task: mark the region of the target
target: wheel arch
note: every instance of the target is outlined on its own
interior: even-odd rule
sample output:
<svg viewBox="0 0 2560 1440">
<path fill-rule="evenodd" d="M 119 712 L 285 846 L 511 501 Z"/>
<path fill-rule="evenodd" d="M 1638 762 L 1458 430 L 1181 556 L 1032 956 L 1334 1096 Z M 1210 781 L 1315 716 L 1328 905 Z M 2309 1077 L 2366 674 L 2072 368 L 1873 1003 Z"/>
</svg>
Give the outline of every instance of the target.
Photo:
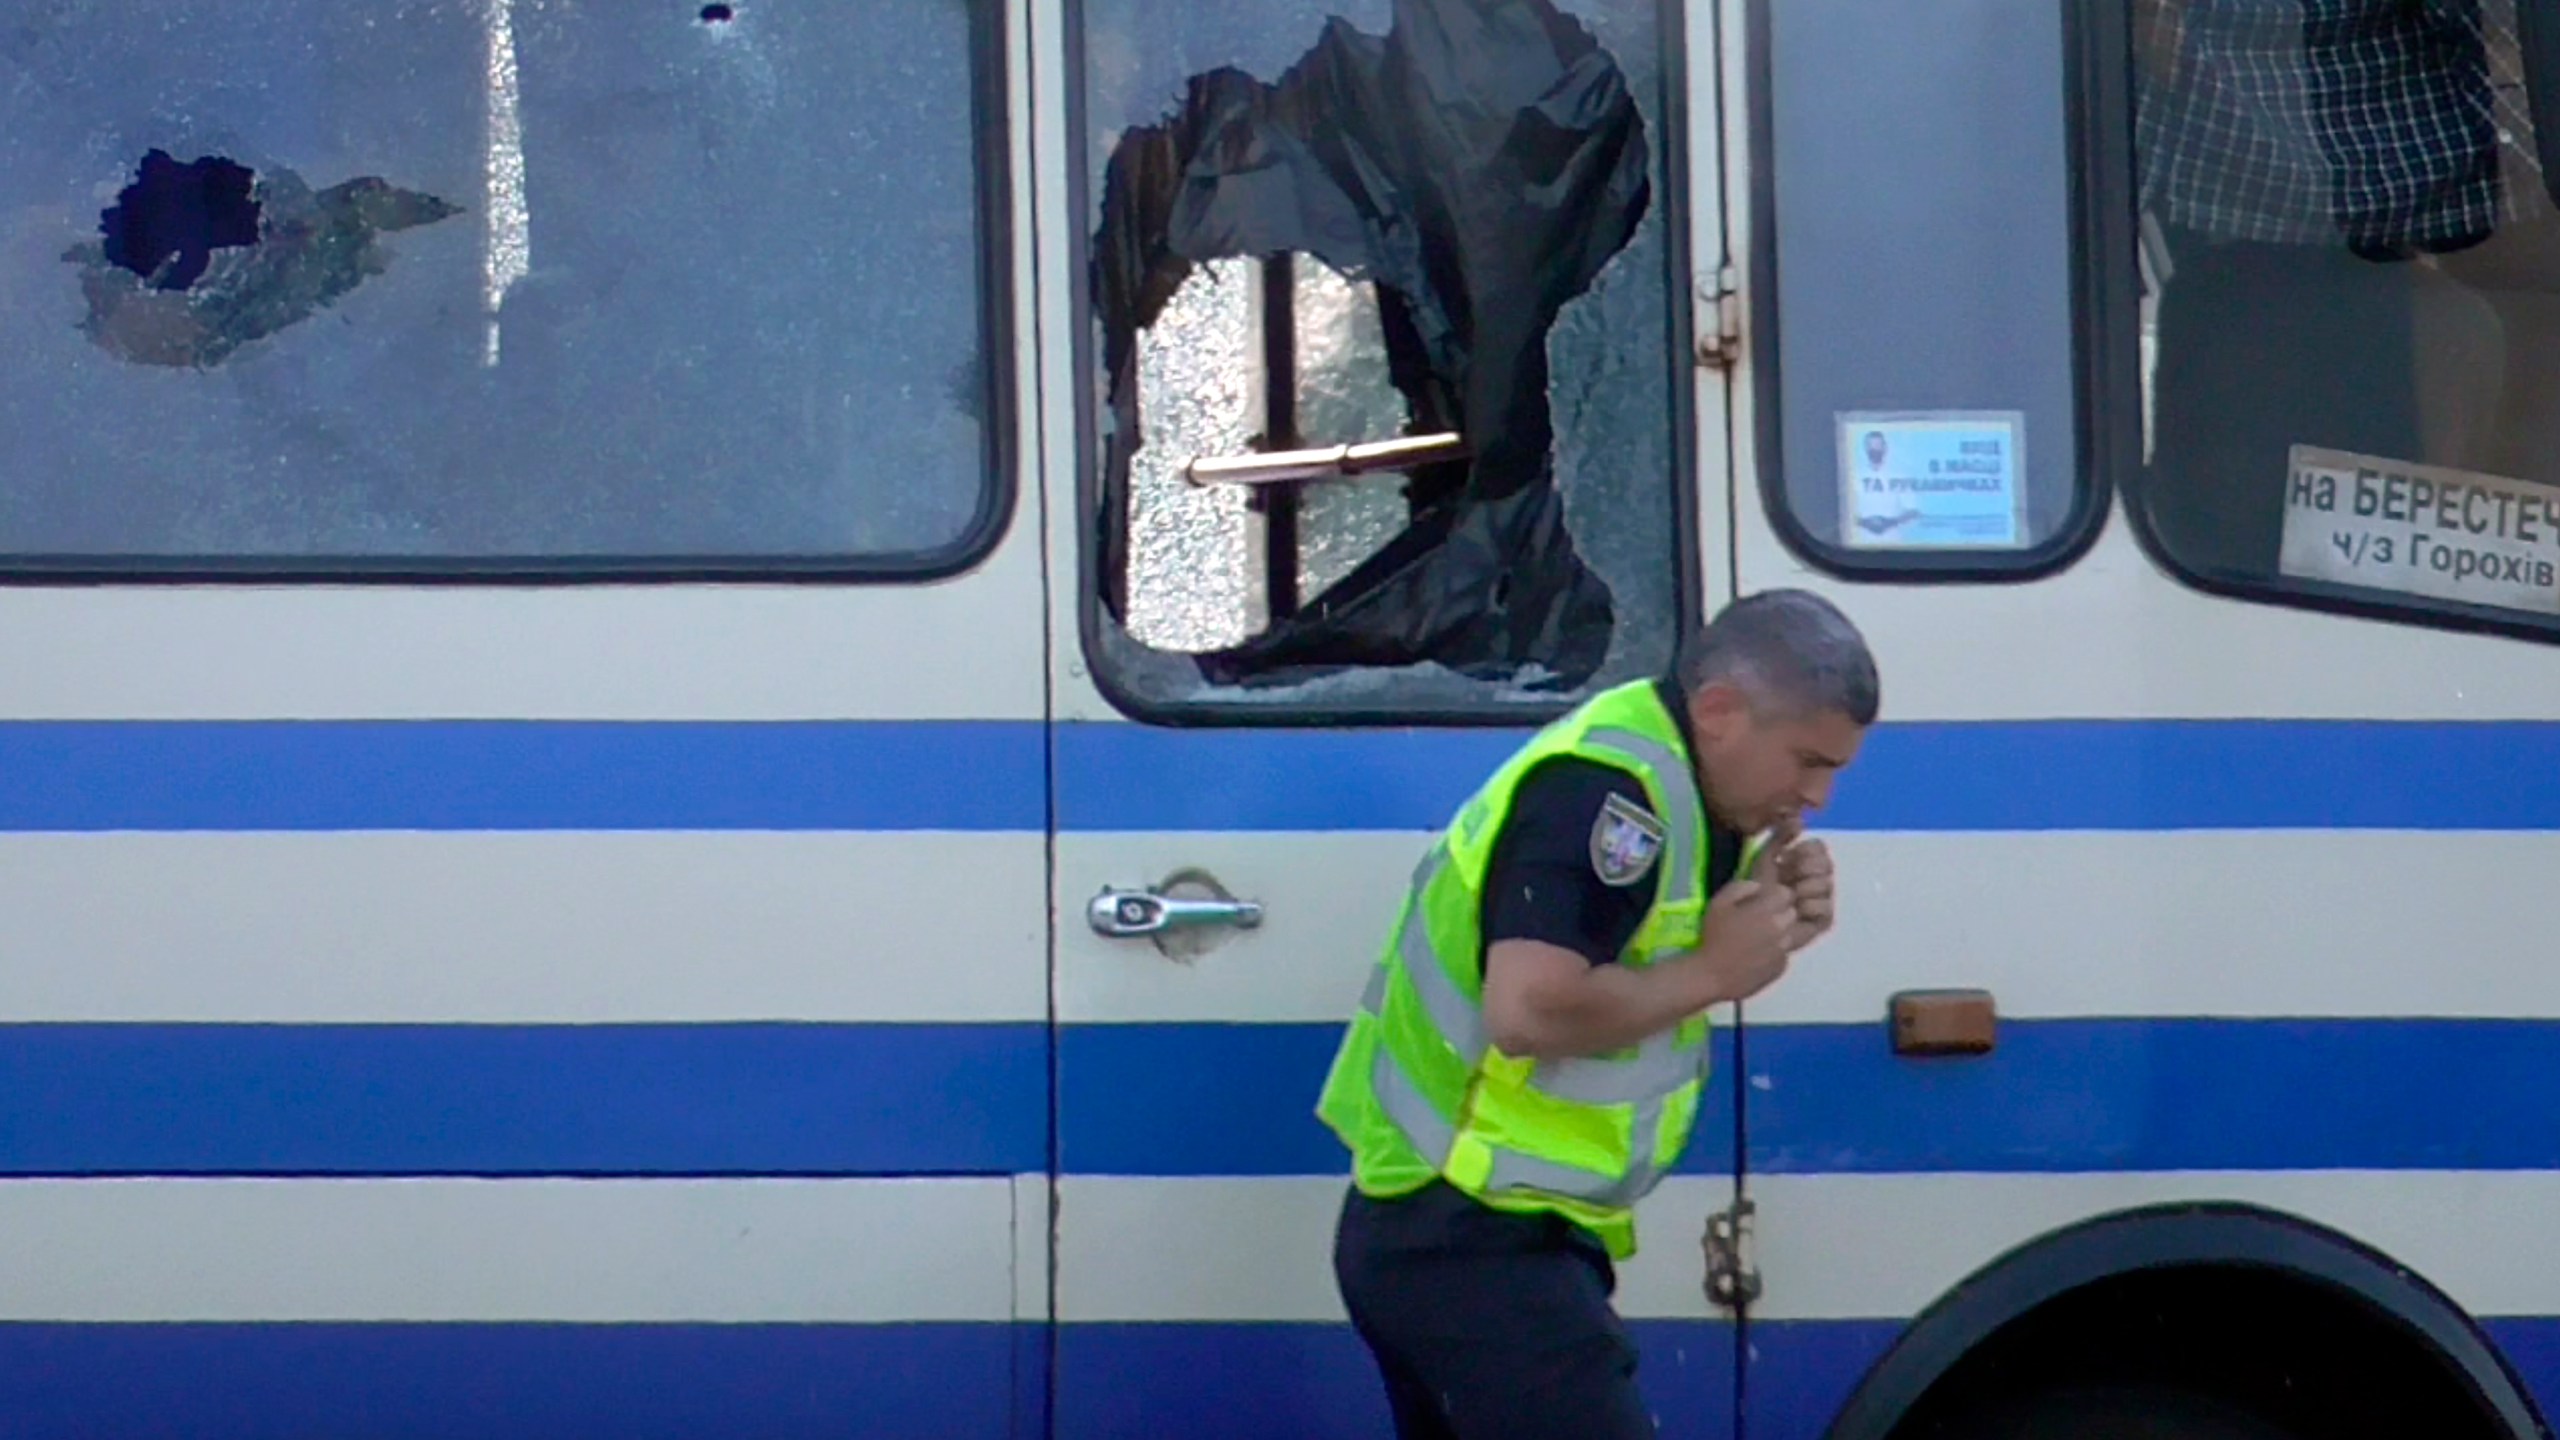
<svg viewBox="0 0 2560 1440">
<path fill-rule="evenodd" d="M 1955 1286 L 1914 1319 L 1854 1388 L 1826 1433 L 1826 1440 L 1885 1440 L 1951 1375 L 2017 1322 L 2079 1291 L 2126 1277 L 2163 1272 L 2248 1273 L 2257 1279 L 2320 1295 L 2326 1304 L 2379 1320 L 2449 1370 L 2484 1419 L 2517 1440 L 2553 1440 L 2549 1425 L 2503 1356 L 2473 1318 L 2420 1274 L 2350 1236 L 2292 1214 L 2235 1202 L 2182 1202 L 2135 1208 L 2085 1220 L 2036 1238 L 1998 1257 Z"/>
</svg>

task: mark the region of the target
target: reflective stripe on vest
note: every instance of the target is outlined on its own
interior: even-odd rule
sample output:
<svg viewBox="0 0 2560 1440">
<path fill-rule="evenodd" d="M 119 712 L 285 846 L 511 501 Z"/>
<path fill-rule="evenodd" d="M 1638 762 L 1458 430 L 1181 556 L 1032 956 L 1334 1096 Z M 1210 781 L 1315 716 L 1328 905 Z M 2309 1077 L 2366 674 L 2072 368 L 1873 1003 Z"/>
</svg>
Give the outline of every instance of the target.
<svg viewBox="0 0 2560 1440">
<path fill-rule="evenodd" d="M 1651 1153 L 1649 1138 L 1658 1128 L 1668 1091 L 1645 1100 L 1637 1109 L 1632 1132 L 1644 1150 L 1621 1179 L 1497 1147 L 1485 1187 L 1489 1192 L 1530 1189 L 1613 1208 L 1628 1207 L 1648 1193 L 1663 1171 L 1660 1157 Z M 1436 1166 L 1445 1164 L 1457 1141 L 1454 1122 L 1441 1115 L 1396 1063 L 1389 1049 L 1381 1044 L 1373 1053 L 1370 1084 L 1383 1110 L 1417 1151 Z M 1694 1066 L 1685 1079 L 1704 1079 Z"/>
</svg>

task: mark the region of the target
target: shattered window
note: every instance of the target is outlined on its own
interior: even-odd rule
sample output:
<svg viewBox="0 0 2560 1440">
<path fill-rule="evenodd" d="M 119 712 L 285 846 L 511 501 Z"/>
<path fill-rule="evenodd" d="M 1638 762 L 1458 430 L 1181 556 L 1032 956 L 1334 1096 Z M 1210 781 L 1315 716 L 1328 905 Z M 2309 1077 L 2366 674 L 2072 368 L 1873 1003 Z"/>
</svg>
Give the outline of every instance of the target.
<svg viewBox="0 0 2560 1440">
<path fill-rule="evenodd" d="M 1159 712 L 1231 704 L 1401 715 L 1549 706 L 1668 666 L 1686 608 L 1687 346 L 1668 228 L 1666 26 L 1654 0 L 1363 0 L 1323 7 L 1282 0 L 1205 7 L 1172 0 L 1087 0 L 1081 33 L 1088 130 L 1084 236 L 1091 291 L 1090 639 L 1099 672 L 1126 704 Z"/>
<path fill-rule="evenodd" d="M 0 450 L 0 566 L 259 572 L 816 570 L 881 575 L 956 568 L 993 534 L 1009 490 L 996 459 L 989 196 L 1004 123 L 988 88 L 994 12 L 969 0 L 889 0 L 855 6 L 488 0 L 353 5 L 317 0 L 153 0 L 153 4 L 20 6 L 0 24 Z"/>
</svg>

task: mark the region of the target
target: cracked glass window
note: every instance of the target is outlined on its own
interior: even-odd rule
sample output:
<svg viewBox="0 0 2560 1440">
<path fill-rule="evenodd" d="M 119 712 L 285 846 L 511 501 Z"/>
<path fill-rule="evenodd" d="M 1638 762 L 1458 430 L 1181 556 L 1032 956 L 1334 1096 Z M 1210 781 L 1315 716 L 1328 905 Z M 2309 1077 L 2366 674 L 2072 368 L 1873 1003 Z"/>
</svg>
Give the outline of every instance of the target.
<svg viewBox="0 0 2560 1440">
<path fill-rule="evenodd" d="M 1299 595 L 1323 593 L 1384 547 L 1409 520 L 1402 473 L 1373 471 L 1274 489 L 1192 484 L 1184 463 L 1195 455 L 1241 455 L 1263 449 L 1277 422 L 1293 440 L 1334 446 L 1390 439 L 1404 433 L 1409 411 L 1390 381 L 1375 294 L 1310 256 L 1287 256 L 1265 263 L 1230 256 L 1196 268 L 1139 340 L 1142 411 L 1155 417 L 1166 442 L 1140 451 L 1131 470 L 1129 635 L 1151 648 L 1194 654 L 1239 644 L 1297 605 Z M 1276 306 L 1270 287 L 1286 284 L 1290 299 Z"/>
<path fill-rule="evenodd" d="M 1374 288 L 1356 284 L 1319 261 L 1307 259 L 1292 266 L 1297 433 L 1315 442 L 1347 444 L 1381 440 L 1407 433 L 1411 411 L 1390 379 L 1380 311 Z M 1355 474 L 1305 487 L 1299 495 L 1295 555 L 1297 582 L 1308 593 L 1322 593 L 1347 577 L 1355 566 L 1379 553 L 1407 522 L 1406 476 L 1393 470 Z"/>
<path fill-rule="evenodd" d="M 1098 673 L 1125 705 L 1164 711 L 1233 704 L 1379 716 L 1547 707 L 1668 666 L 1686 605 L 1687 352 L 1670 247 L 1664 137 L 1676 121 L 1666 83 L 1659 0 L 1362 0 L 1320 8 L 1284 0 L 1205 8 L 1162 0 L 1088 0 L 1083 15 L 1093 428 L 1084 501 L 1092 508 L 1088 636 Z"/>
<path fill-rule="evenodd" d="M 852 7 L 557 0 L 418 0 L 357 7 L 317 0 L 22 6 L 0 22 L 0 371 L 0 566 L 293 572 L 791 569 L 886 576 L 965 564 L 998 526 L 1007 489 L 995 460 L 988 201 L 1003 122 L 986 89 L 994 19 L 968 0 L 892 0 Z"/>
</svg>

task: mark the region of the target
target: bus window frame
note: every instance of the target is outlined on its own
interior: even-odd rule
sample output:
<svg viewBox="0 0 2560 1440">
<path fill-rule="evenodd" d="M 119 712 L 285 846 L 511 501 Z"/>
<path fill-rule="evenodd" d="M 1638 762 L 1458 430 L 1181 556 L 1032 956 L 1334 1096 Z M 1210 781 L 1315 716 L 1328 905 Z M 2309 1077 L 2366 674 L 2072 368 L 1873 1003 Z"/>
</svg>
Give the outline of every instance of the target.
<svg viewBox="0 0 2560 1440">
<path fill-rule="evenodd" d="M 0 589 L 108 585 L 152 587 L 191 585 L 565 587 L 608 585 L 749 584 L 926 585 L 969 574 L 997 552 L 1013 529 L 1021 496 L 1018 387 L 1015 371 L 1015 181 L 1012 151 L 1013 98 L 1008 94 L 1010 7 L 999 0 L 964 0 L 968 7 L 973 189 L 980 376 L 984 406 L 978 503 L 965 530 L 937 548 L 857 556 L 779 553 L 558 556 L 366 556 L 90 555 L 0 554 Z"/>
<path fill-rule="evenodd" d="M 1091 228 L 1095 187 L 1087 161 L 1078 157 L 1066 176 L 1073 372 L 1076 622 L 1085 673 L 1100 696 L 1126 719 L 1154 727 L 1203 729 L 1388 729 L 1392 728 L 1529 729 L 1561 717 L 1596 693 L 1590 687 L 1557 697 L 1504 703 L 1398 703 L 1391 685 L 1384 704 L 1357 707 L 1219 698 L 1186 701 L 1153 699 L 1125 684 L 1112 662 L 1094 535 L 1108 520 L 1101 507 L 1100 368 L 1093 317 Z M 1664 226 L 1666 295 L 1671 299 L 1668 351 L 1675 359 L 1669 383 L 1674 615 L 1671 654 L 1697 629 L 1705 591 L 1699 547 L 1699 449 L 1693 366 L 1695 317 L 1680 299 L 1691 293 L 1691 158 L 1687 135 L 1692 49 L 1684 0 L 1653 0 L 1661 36 L 1664 112 L 1647 141 L 1658 148 L 1666 183 L 1654 191 Z M 1089 141 L 1086 11 L 1082 0 L 1061 0 L 1065 62 L 1066 131 L 1070 153 L 1081 158 Z"/>
<path fill-rule="evenodd" d="M 2142 405 L 2136 231 L 2130 185 L 2132 132 L 2129 34 L 2130 8 L 2123 0 L 2091 6 L 2060 0 L 2071 240 L 2074 494 L 2063 524 L 2034 546 L 1999 551 L 1855 550 L 1816 535 L 1797 515 L 1787 492 L 1777 282 L 1775 170 L 1770 15 L 1773 0 L 1746 0 L 1750 186 L 1749 341 L 1759 493 L 1763 514 L 1784 548 L 1818 573 L 1850 583 L 1912 585 L 2031 583 L 2061 574 L 2090 552 L 2101 538 L 2123 477 L 2139 467 Z"/>
<path fill-rule="evenodd" d="M 2146 483 L 2138 478 L 2124 490 L 2126 520 L 2142 552 L 2168 575 L 2189 589 L 2218 598 L 2325 615 L 2462 634 L 2484 635 L 2560 643 L 2560 616 L 2536 618 L 2531 613 L 2285 575 L 2273 568 L 2262 574 L 2203 568 L 2185 561 L 2163 539 L 2148 514 Z M 2104 114 L 2116 120 L 2127 142 L 2099 158 L 2106 168 L 2099 173 L 2106 182 L 2121 187 L 2129 214 L 2135 206 L 2138 159 L 2131 143 L 2133 96 L 2129 64 Z M 2129 57 L 2133 17 L 2131 0 L 2111 0 L 2103 7 L 2109 31 Z M 2125 473 L 2139 477 L 2139 465 Z M 2138 277 L 2132 296 L 2138 302 Z"/>
</svg>

